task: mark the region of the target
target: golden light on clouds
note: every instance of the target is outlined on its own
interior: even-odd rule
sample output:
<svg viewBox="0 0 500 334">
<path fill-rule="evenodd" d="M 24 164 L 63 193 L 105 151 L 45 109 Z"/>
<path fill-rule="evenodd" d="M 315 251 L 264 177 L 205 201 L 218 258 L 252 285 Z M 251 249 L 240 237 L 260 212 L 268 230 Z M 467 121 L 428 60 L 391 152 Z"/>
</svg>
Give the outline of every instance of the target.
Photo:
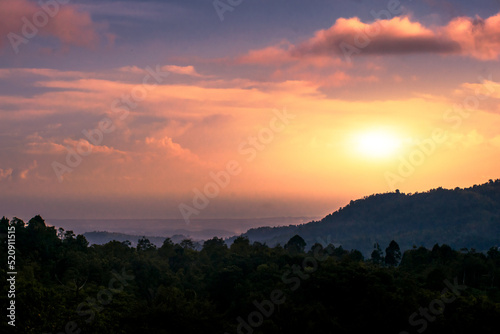
<svg viewBox="0 0 500 334">
<path fill-rule="evenodd" d="M 259 31 L 255 44 L 242 39 L 239 32 L 205 44 L 196 44 L 199 51 L 186 46 L 175 49 L 164 37 L 138 33 L 136 43 L 126 44 L 131 35 L 96 21 L 100 7 L 68 5 L 38 35 L 19 45 L 19 56 L 15 54 L 7 40 L 0 42 L 0 52 L 5 63 L 0 70 L 0 112 L 2 143 L 0 150 L 0 186 L 5 198 L 43 193 L 46 198 L 72 197 L 79 203 L 98 194 L 104 199 L 98 204 L 105 208 L 107 199 L 122 195 L 171 201 L 170 206 L 150 213 L 144 206 L 136 216 L 179 217 L 178 203 L 191 200 L 193 189 L 203 189 L 211 180 L 209 175 L 223 171 L 228 161 L 237 160 L 243 168 L 213 201 L 224 203 L 241 214 L 254 204 L 249 216 L 289 215 L 289 211 L 275 208 L 274 203 L 304 198 L 297 208 L 303 215 L 320 215 L 353 198 L 398 189 L 409 193 L 436 187 L 468 186 L 498 177 L 500 149 L 500 74 L 498 64 L 500 56 L 500 13 L 481 18 L 473 12 L 431 24 L 416 15 L 402 14 L 376 20 L 361 18 L 358 12 L 340 13 L 319 28 L 317 19 L 301 36 L 283 31 L 269 39 Z M 12 19 L 6 10 L 0 10 L 0 33 L 22 32 L 21 21 Z M 286 110 L 296 116 L 279 131 L 270 132 L 275 109 Z M 37 9 L 34 1 L 22 1 L 0 4 L 31 18 Z M 44 55 L 58 39 L 66 53 Z M 100 134 L 96 131 L 104 118 L 115 130 Z M 54 162 L 66 166 L 63 183 L 53 168 Z M 226 211 L 206 210 L 198 216 L 227 216 Z M 107 41 L 111 31 L 117 35 L 117 48 Z M 245 198 L 245 204 L 237 208 L 230 201 Z M 160 34 L 171 32 L 170 25 L 154 30 Z M 347 56 L 339 45 L 348 45 L 353 52 Z M 74 26 L 68 36 L 62 33 L 69 25 Z M 221 29 L 216 16 L 215 29 Z M 92 52 L 82 53 L 86 46 Z"/>
</svg>

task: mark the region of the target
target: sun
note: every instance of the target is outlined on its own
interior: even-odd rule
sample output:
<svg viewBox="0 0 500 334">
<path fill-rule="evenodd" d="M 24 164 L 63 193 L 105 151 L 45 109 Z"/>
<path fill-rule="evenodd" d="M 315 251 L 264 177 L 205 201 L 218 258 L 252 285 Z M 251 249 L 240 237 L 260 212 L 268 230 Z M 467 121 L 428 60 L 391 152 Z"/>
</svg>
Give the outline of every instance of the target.
<svg viewBox="0 0 500 334">
<path fill-rule="evenodd" d="M 382 130 L 374 130 L 366 132 L 360 133 L 355 136 L 355 143 L 358 153 L 366 157 L 371 158 L 385 158 L 393 156 L 398 150 L 401 146 L 401 142 L 400 138 L 396 135 L 388 131 Z"/>
</svg>

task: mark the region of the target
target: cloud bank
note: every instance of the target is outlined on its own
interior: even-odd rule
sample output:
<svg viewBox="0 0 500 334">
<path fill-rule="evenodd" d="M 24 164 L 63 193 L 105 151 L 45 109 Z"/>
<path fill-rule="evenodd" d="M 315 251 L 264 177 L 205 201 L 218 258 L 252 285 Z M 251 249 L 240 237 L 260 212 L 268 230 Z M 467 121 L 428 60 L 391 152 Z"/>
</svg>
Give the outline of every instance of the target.
<svg viewBox="0 0 500 334">
<path fill-rule="evenodd" d="M 497 60 L 500 54 L 500 13 L 485 19 L 465 17 L 458 17 L 450 21 L 446 26 L 428 27 L 405 16 L 365 23 L 356 17 L 350 18 L 339 18 L 330 28 L 316 31 L 312 37 L 296 45 L 288 43 L 283 43 L 258 50 L 253 50 L 238 58 L 238 62 L 252 64 L 283 64 L 306 59 L 338 58 L 348 60 L 353 56 L 362 55 L 366 56 L 416 54 L 460 55 L 481 60 Z"/>
</svg>

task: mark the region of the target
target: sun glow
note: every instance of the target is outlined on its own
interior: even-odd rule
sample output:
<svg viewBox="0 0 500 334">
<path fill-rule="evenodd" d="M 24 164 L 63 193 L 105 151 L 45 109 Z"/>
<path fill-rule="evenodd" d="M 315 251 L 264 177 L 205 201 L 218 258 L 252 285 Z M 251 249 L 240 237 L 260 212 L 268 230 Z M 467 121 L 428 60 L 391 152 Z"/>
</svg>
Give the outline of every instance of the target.
<svg viewBox="0 0 500 334">
<path fill-rule="evenodd" d="M 355 138 L 356 146 L 357 151 L 364 156 L 372 158 L 386 158 L 394 155 L 398 150 L 401 146 L 401 140 L 395 135 L 389 132 L 380 130 L 366 132 L 358 134 Z"/>
</svg>

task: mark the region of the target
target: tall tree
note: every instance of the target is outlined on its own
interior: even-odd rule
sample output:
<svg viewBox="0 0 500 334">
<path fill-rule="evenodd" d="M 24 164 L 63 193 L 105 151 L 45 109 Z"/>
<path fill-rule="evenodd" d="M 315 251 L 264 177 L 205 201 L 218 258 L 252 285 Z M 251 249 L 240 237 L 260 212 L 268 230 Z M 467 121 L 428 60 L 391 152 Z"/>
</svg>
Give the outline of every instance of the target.
<svg viewBox="0 0 500 334">
<path fill-rule="evenodd" d="M 401 259 L 401 251 L 399 245 L 393 240 L 392 240 L 389 245 L 386 249 L 385 252 L 386 252 L 385 259 L 385 264 L 391 266 L 397 266 L 399 263 Z"/>
<path fill-rule="evenodd" d="M 383 253 L 381 248 L 379 244 L 377 243 L 374 244 L 374 249 L 371 254 L 371 259 L 374 264 L 381 264 L 383 261 Z"/>
</svg>

